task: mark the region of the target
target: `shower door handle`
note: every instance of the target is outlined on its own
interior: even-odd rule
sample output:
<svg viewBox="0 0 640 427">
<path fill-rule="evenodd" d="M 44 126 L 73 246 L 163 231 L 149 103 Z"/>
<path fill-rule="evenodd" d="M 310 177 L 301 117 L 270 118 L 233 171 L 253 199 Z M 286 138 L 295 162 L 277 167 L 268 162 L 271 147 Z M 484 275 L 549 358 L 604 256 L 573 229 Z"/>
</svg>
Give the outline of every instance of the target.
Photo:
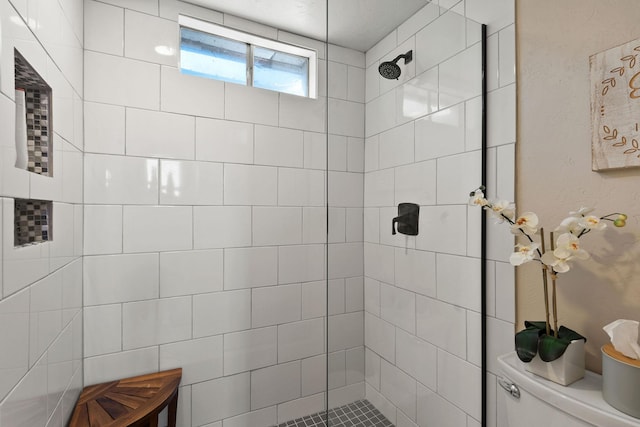
<svg viewBox="0 0 640 427">
<path fill-rule="evenodd" d="M 520 397 L 520 392 L 518 386 L 514 383 L 507 379 L 499 376 L 497 380 L 499 385 L 513 396 L 514 398 L 519 399 Z"/>
</svg>

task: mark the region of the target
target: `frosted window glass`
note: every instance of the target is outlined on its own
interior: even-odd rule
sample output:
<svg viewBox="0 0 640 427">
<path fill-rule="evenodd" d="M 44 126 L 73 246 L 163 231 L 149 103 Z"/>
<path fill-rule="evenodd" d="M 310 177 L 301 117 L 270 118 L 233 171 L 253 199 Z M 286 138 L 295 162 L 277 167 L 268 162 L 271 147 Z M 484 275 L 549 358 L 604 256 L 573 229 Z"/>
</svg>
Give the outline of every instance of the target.
<svg viewBox="0 0 640 427">
<path fill-rule="evenodd" d="M 317 98 L 317 51 L 268 39 L 262 37 L 181 15 L 179 19 L 181 40 L 180 45 L 180 69 L 182 73 L 193 75 L 310 98 Z"/>
<path fill-rule="evenodd" d="M 308 81 L 309 63 L 308 58 L 255 46 L 254 57 L 253 86 L 277 91 L 302 96 L 308 96 L 308 89 L 309 85 Z"/>
<path fill-rule="evenodd" d="M 180 66 L 183 73 L 245 85 L 247 80 L 247 57 L 248 45 L 244 43 L 183 27 L 181 31 L 181 41 Z"/>
</svg>

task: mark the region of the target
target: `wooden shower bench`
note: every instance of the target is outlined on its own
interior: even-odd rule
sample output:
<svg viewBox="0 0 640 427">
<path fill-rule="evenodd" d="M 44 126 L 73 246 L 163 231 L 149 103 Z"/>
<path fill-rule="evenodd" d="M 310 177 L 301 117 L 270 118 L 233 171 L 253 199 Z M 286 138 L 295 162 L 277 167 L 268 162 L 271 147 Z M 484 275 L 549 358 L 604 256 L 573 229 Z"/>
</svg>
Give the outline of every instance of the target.
<svg viewBox="0 0 640 427">
<path fill-rule="evenodd" d="M 143 427 L 158 427 L 158 414 L 168 405 L 168 427 L 175 427 L 177 406 L 178 388 L 181 379 L 182 369 L 178 368 L 156 373 L 133 377 L 85 387 L 80 396 L 68 427 L 124 427 L 128 426 Z"/>
</svg>

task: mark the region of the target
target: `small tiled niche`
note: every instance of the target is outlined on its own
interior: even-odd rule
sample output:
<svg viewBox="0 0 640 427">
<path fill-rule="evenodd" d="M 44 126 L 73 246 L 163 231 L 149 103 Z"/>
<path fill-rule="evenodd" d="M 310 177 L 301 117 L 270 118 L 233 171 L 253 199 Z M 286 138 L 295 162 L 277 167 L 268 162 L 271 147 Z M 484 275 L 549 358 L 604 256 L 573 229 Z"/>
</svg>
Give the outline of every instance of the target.
<svg viewBox="0 0 640 427">
<path fill-rule="evenodd" d="M 51 120 L 52 110 L 51 106 L 52 94 L 51 88 L 18 51 L 14 49 L 16 104 L 16 148 L 17 156 L 15 166 L 36 173 L 47 176 L 52 176 L 52 137 Z"/>
<path fill-rule="evenodd" d="M 14 247 L 41 243 L 51 240 L 52 201 L 25 199 L 14 199 Z"/>
</svg>

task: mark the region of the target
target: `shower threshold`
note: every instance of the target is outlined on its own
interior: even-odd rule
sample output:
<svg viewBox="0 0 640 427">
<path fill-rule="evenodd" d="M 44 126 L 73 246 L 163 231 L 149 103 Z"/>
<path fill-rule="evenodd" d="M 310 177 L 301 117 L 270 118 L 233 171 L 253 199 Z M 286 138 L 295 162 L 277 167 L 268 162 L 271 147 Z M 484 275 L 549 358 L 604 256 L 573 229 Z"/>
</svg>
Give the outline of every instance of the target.
<svg viewBox="0 0 640 427">
<path fill-rule="evenodd" d="M 339 407 L 328 410 L 329 424 L 326 423 L 326 413 L 325 411 L 281 423 L 276 427 L 357 427 L 361 426 L 368 427 L 395 427 L 392 423 L 367 400 L 358 400 L 358 401 Z"/>
</svg>

